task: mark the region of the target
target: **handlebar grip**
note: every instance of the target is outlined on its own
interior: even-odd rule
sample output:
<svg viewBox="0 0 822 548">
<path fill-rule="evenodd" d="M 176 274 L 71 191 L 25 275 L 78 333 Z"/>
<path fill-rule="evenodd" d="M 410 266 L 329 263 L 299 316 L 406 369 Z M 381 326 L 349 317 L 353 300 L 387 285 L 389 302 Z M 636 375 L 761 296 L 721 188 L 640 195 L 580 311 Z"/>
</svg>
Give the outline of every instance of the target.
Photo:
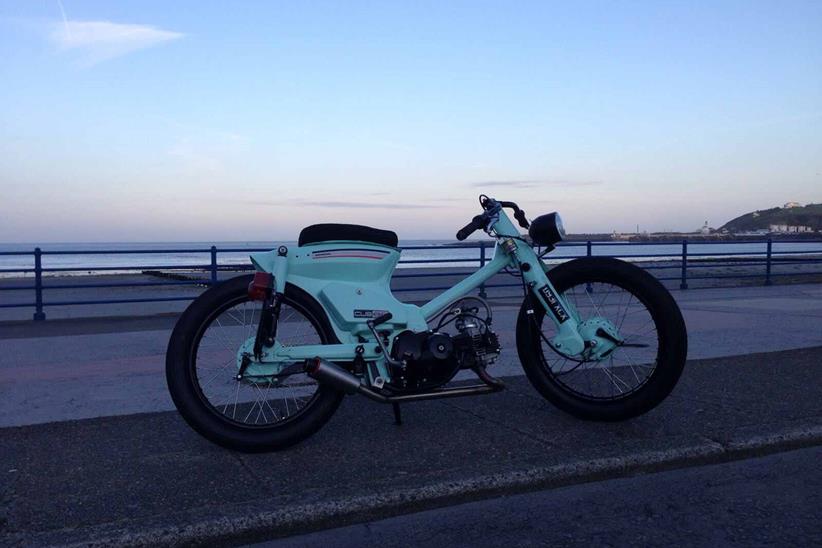
<svg viewBox="0 0 822 548">
<path fill-rule="evenodd" d="M 475 231 L 485 226 L 485 217 L 482 215 L 478 215 L 473 218 L 471 222 L 457 232 L 456 236 L 457 240 L 462 241 Z"/>
</svg>

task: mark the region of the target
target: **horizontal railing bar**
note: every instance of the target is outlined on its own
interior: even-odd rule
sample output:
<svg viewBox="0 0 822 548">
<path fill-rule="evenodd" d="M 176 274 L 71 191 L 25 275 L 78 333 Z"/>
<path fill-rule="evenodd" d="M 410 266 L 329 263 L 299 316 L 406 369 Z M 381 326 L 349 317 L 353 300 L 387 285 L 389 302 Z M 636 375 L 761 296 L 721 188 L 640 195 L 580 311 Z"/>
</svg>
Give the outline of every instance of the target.
<svg viewBox="0 0 822 548">
<path fill-rule="evenodd" d="M 186 280 L 162 282 L 138 282 L 106 283 L 74 284 L 44 285 L 42 289 L 64 289 L 87 288 L 106 288 L 129 287 L 171 286 L 196 285 L 209 285 L 211 280 L 205 279 L 197 280 Z"/>
<path fill-rule="evenodd" d="M 767 244 L 769 239 L 750 240 L 746 239 L 719 240 L 684 239 L 658 241 L 628 241 L 590 240 L 591 244 L 597 246 L 624 246 L 661 245 L 681 246 L 683 240 L 687 241 L 691 245 L 722 245 L 733 244 L 744 245 Z M 212 250 L 210 245 L 209 247 L 156 249 L 83 249 L 55 250 L 41 249 L 42 255 L 79 254 L 108 254 L 112 253 L 133 254 L 160 253 L 208 253 Z M 398 249 L 405 250 L 438 249 L 493 247 L 493 241 L 478 241 L 458 244 L 428 245 L 411 245 L 399 246 Z M 218 252 L 269 251 L 275 249 L 279 244 L 273 241 L 270 246 L 256 247 L 224 247 L 215 246 Z M 822 243 L 822 239 L 771 239 L 772 244 L 797 244 Z M 565 247 L 586 246 L 589 240 L 567 240 L 558 243 L 556 247 Z M 34 248 L 30 251 L 0 251 L 0 255 L 34 255 Z"/>
<path fill-rule="evenodd" d="M 77 249 L 79 250 L 54 250 L 56 251 L 41 250 L 41 255 L 90 255 L 113 254 L 152 254 L 183 253 L 189 254 L 198 253 L 210 253 L 212 248 L 198 249 L 133 249 L 135 250 L 119 249 L 89 250 Z"/>
<path fill-rule="evenodd" d="M 45 267 L 40 270 L 44 272 L 99 271 L 124 270 L 132 271 L 141 270 L 184 270 L 188 269 L 197 270 L 211 270 L 211 264 L 192 264 L 190 265 L 131 265 L 107 266 Z M 480 258 L 450 258 L 446 259 L 418 259 L 400 260 L 397 264 L 431 264 L 465 262 L 479 262 Z M 688 253 L 688 258 L 696 260 L 702 257 L 749 257 L 754 258 L 760 256 L 765 257 L 765 253 L 754 254 L 747 252 L 728 252 L 706 253 Z M 681 253 L 653 253 L 649 254 L 594 254 L 595 257 L 628 258 L 639 258 L 650 259 L 654 258 L 681 257 Z M 822 256 L 822 252 L 814 250 L 806 250 L 802 251 L 773 251 L 772 255 L 804 255 L 817 254 Z M 222 264 L 218 265 L 218 270 L 251 269 L 251 264 Z M 0 273 L 29 273 L 35 270 L 31 268 L 26 269 L 0 269 Z M 543 258 L 549 260 L 571 259 L 583 257 L 584 255 L 567 256 L 569 255 L 555 256 L 551 255 Z"/>
<path fill-rule="evenodd" d="M 416 278 L 434 277 L 451 276 L 464 276 L 469 274 L 472 270 L 466 270 L 465 272 L 461 271 L 440 272 L 428 273 L 399 274 L 393 275 L 391 279 Z M 459 268 L 466 268 L 464 267 L 456 267 Z"/>
<path fill-rule="evenodd" d="M 107 300 L 66 301 L 51 301 L 42 303 L 44 307 L 49 306 L 85 305 L 106 304 L 146 303 L 151 302 L 162 302 L 179 301 L 192 300 L 196 297 L 189 296 L 184 297 L 172 297 L 150 298 L 123 299 Z"/>
<path fill-rule="evenodd" d="M 594 254 L 591 256 L 598 257 L 625 258 L 644 258 L 667 257 L 681 257 L 681 252 L 679 253 L 664 253 L 642 254 L 608 254 L 606 255 Z"/>
<path fill-rule="evenodd" d="M 817 254 L 822 255 L 822 251 L 816 250 L 791 250 L 789 251 L 785 250 L 780 251 L 772 251 L 772 255 L 784 255 L 795 254 L 799 255 L 812 254 Z"/>
<path fill-rule="evenodd" d="M 460 258 L 438 259 L 430 259 L 408 260 L 402 260 L 397 263 L 399 264 L 438 264 L 443 263 L 466 262 L 479 262 L 481 258 L 477 257 L 478 258 Z"/>
<path fill-rule="evenodd" d="M 84 271 L 90 271 L 135 270 L 158 270 L 162 269 L 169 270 L 189 270 L 193 269 L 200 270 L 210 270 L 211 265 L 156 265 L 134 266 L 129 265 L 127 266 L 114 266 L 100 267 L 96 266 L 86 267 L 60 267 L 42 268 L 42 272 L 61 272 Z"/>
<path fill-rule="evenodd" d="M 219 253 L 230 253 L 253 252 L 263 252 L 276 251 L 277 246 L 275 243 L 272 247 L 248 248 L 218 248 L 215 250 Z M 210 248 L 208 251 L 210 252 Z"/>
<path fill-rule="evenodd" d="M 640 245 L 664 245 L 681 246 L 683 241 L 687 241 L 689 245 L 720 245 L 735 244 L 744 245 L 767 244 L 769 239 L 753 240 L 742 239 L 730 240 L 692 240 L 684 238 L 677 240 L 655 241 L 619 241 L 597 240 L 591 240 L 592 245 L 613 245 L 617 246 Z M 774 244 L 783 244 L 788 243 L 793 244 L 822 243 L 822 239 L 773 239 L 769 240 Z M 560 242 L 558 246 L 568 245 L 572 242 Z M 586 240 L 581 243 L 587 245 Z"/>
</svg>

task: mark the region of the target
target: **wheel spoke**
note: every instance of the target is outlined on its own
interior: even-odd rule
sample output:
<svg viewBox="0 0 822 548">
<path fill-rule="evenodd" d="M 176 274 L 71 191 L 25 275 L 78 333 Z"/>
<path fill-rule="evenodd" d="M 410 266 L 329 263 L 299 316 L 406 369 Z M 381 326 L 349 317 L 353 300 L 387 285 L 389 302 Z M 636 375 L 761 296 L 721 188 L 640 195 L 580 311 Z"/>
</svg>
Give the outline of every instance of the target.
<svg viewBox="0 0 822 548">
<path fill-rule="evenodd" d="M 196 352 L 194 366 L 198 388 L 213 411 L 231 421 L 251 427 L 273 426 L 300 414 L 310 405 L 317 393 L 318 383 L 303 373 L 275 381 L 256 372 L 243 379 L 237 380 L 237 355 L 241 346 L 250 338 L 255 336 L 260 315 L 258 304 L 243 298 L 227 304 L 205 327 Z M 310 344 L 321 344 L 323 340 L 318 330 L 309 318 L 299 309 L 294 307 L 286 300 L 282 304 L 277 333 L 277 342 L 285 347 Z"/>
</svg>

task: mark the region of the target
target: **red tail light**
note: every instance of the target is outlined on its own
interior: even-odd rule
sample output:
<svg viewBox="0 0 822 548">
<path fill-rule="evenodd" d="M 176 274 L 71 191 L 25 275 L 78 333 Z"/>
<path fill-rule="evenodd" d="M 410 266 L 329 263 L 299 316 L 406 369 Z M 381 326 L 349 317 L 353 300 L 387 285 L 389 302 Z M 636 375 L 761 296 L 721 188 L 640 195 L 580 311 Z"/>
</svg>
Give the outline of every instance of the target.
<svg viewBox="0 0 822 548">
<path fill-rule="evenodd" d="M 266 299 L 269 294 L 272 287 L 273 277 L 270 273 L 262 272 L 256 272 L 248 288 L 248 292 L 249 298 L 253 301 L 262 301 Z"/>
</svg>

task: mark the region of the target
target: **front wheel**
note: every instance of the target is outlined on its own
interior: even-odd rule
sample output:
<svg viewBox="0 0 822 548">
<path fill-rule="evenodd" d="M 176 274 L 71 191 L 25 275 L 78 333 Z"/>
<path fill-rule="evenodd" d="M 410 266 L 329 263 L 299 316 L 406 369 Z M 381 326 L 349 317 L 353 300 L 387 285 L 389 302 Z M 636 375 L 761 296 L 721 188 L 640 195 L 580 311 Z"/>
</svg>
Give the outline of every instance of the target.
<svg viewBox="0 0 822 548">
<path fill-rule="evenodd" d="M 593 360 L 564 355 L 550 343 L 557 331 L 553 321 L 545 318 L 545 309 L 528 297 L 521 307 L 517 323 L 517 344 L 519 356 L 528 379 L 543 396 L 559 408 L 581 419 L 604 421 L 625 420 L 646 413 L 664 400 L 674 387 L 683 369 L 687 352 L 687 333 L 681 313 L 672 296 L 658 280 L 637 266 L 616 259 L 595 257 L 577 259 L 560 265 L 548 272 L 549 279 L 580 321 L 592 318 L 603 318 L 617 328 L 623 343 L 606 356 Z"/>
</svg>

